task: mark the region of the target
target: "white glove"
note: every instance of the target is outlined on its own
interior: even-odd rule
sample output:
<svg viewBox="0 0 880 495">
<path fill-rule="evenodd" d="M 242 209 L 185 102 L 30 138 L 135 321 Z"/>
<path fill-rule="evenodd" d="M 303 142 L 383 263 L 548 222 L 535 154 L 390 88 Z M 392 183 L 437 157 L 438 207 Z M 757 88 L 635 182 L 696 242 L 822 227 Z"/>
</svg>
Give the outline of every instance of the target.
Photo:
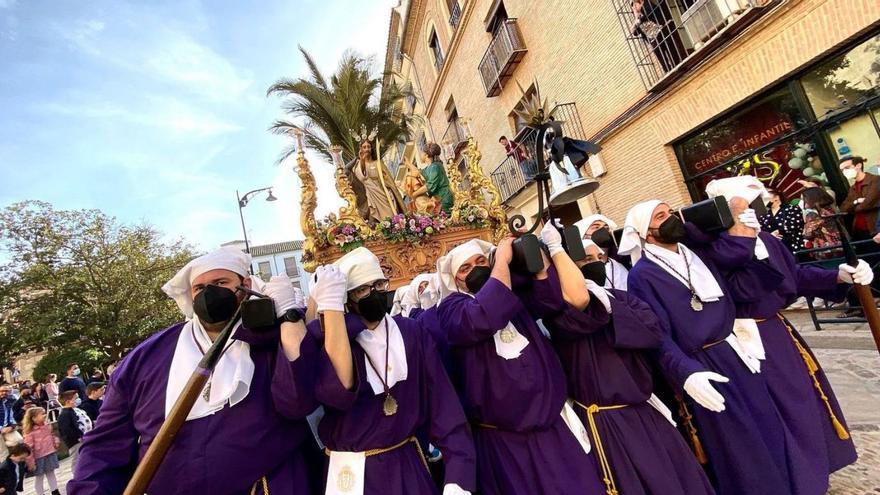
<svg viewBox="0 0 880 495">
<path fill-rule="evenodd" d="M 430 287 L 426 287 L 425 289 L 419 297 L 420 307 L 425 310 L 435 306 L 437 303 L 437 295 Z"/>
<path fill-rule="evenodd" d="M 558 223 L 558 218 L 555 222 L 546 222 L 540 233 L 540 237 L 543 243 L 548 247 L 551 258 L 552 257 L 561 252 L 565 252 L 562 246 L 562 237 L 558 230 L 552 223 Z"/>
<path fill-rule="evenodd" d="M 442 495 L 471 495 L 471 492 L 463 489 L 457 484 L 446 484 L 443 491 Z"/>
<path fill-rule="evenodd" d="M 730 380 L 723 376 L 713 372 L 696 372 L 689 376 L 684 383 L 684 390 L 700 405 L 709 410 L 716 412 L 721 412 L 725 410 L 724 404 L 725 400 L 723 396 L 713 387 L 710 381 L 725 383 Z"/>
<path fill-rule="evenodd" d="M 854 200 L 853 203 L 854 205 L 858 205 L 862 203 L 866 200 L 864 197 Z"/>
<path fill-rule="evenodd" d="M 317 268 L 315 274 L 317 280 L 311 294 L 316 303 L 316 309 L 318 313 L 326 311 L 344 311 L 345 304 L 347 296 L 346 285 L 346 277 L 337 267 L 330 265 L 326 265 Z"/>
<path fill-rule="evenodd" d="M 286 275 L 274 275 L 264 286 L 262 292 L 273 300 L 276 312 L 276 316 L 280 317 L 290 309 L 298 307 L 296 301 L 297 297 L 296 292 L 288 276 Z"/>
<path fill-rule="evenodd" d="M 747 227 L 755 229 L 760 231 L 760 223 L 758 220 L 754 209 L 748 208 L 743 211 L 738 217 L 739 222 Z"/>
<path fill-rule="evenodd" d="M 300 309 L 305 309 L 307 305 L 303 291 L 298 287 L 294 286 L 295 298 L 294 307 Z"/>
<path fill-rule="evenodd" d="M 843 264 L 839 265 L 838 278 L 845 283 L 864 285 L 868 285 L 872 282 L 874 275 L 870 265 L 863 260 L 860 259 L 856 267 L 853 267 L 847 264 Z"/>
</svg>

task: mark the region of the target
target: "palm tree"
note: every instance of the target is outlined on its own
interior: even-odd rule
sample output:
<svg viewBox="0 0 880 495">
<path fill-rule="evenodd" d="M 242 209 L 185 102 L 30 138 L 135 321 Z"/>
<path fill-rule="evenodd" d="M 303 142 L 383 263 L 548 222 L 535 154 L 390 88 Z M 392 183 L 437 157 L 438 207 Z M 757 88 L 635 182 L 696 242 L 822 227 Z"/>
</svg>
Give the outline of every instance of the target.
<svg viewBox="0 0 880 495">
<path fill-rule="evenodd" d="M 345 52 L 335 73 L 328 79 L 321 73 L 311 55 L 299 47 L 309 68 L 309 78 L 281 79 L 267 90 L 267 96 L 277 94 L 286 98 L 282 107 L 292 117 L 302 119 L 303 124 L 299 125 L 287 120 L 276 120 L 269 129 L 277 134 L 288 134 L 295 129 L 303 129 L 306 144 L 329 160 L 331 144 L 342 146 L 343 161 L 348 161 L 357 157 L 358 144 L 352 132 L 360 133 L 362 129 L 377 130 L 377 136 L 383 147 L 408 140 L 416 118 L 403 112 L 401 102 L 412 93 L 410 89 L 398 87 L 393 81 L 382 88 L 382 78 L 373 74 L 371 60 L 363 57 L 352 51 Z M 292 147 L 282 152 L 281 161 L 291 155 L 295 151 Z"/>
</svg>

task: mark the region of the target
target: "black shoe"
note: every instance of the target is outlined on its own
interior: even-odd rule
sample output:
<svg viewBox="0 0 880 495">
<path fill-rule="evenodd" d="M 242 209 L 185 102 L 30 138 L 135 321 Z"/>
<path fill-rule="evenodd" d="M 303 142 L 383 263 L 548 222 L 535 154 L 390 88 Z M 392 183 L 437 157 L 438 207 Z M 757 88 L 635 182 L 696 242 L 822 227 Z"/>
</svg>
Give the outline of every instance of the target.
<svg viewBox="0 0 880 495">
<path fill-rule="evenodd" d="M 51 491 L 51 495 L 61 495 L 59 490 L 58 489 Z"/>
<path fill-rule="evenodd" d="M 838 318 L 864 318 L 864 313 L 861 308 L 851 308 L 838 315 Z"/>
</svg>

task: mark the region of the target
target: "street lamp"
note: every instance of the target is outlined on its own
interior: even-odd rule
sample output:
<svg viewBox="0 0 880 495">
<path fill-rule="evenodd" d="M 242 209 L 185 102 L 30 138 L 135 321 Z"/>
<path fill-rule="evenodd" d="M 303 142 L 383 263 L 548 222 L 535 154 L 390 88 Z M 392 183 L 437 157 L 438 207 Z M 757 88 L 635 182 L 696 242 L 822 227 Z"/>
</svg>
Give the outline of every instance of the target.
<svg viewBox="0 0 880 495">
<path fill-rule="evenodd" d="M 269 191 L 265 201 L 272 202 L 278 199 L 273 195 L 271 187 L 267 187 L 263 188 L 257 189 L 248 192 L 241 197 L 236 189 L 236 193 L 238 204 L 245 245 L 245 252 L 249 254 L 249 246 L 243 215 L 243 209 L 254 196 L 259 193 L 265 191 Z"/>
</svg>

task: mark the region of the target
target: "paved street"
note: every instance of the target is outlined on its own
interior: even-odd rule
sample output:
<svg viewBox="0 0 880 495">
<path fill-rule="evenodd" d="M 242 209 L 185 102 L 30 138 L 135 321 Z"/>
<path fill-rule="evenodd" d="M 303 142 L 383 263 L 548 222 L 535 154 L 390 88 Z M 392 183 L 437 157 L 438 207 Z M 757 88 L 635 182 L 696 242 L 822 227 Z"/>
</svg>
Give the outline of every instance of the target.
<svg viewBox="0 0 880 495">
<path fill-rule="evenodd" d="M 866 324 L 846 324 L 826 325 L 820 333 L 815 331 L 807 312 L 789 312 L 788 317 L 795 324 L 810 343 L 833 385 L 845 414 L 859 453 L 859 462 L 832 475 L 830 495 L 849 495 L 880 494 L 880 412 L 880 356 L 873 347 L 873 341 Z M 61 461 L 61 468 L 58 472 L 59 482 L 63 485 L 71 476 L 69 460 Z M 33 479 L 27 479 L 25 494 L 34 494 Z"/>
</svg>

